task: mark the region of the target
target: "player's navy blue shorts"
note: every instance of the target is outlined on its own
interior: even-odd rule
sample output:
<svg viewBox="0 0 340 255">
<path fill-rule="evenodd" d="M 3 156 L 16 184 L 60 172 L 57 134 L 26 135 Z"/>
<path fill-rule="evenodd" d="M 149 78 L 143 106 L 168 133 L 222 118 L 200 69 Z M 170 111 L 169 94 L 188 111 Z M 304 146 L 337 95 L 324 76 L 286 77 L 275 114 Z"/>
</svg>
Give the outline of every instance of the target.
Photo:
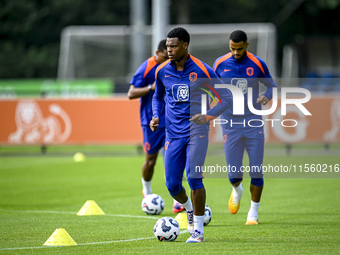
<svg viewBox="0 0 340 255">
<path fill-rule="evenodd" d="M 189 186 L 193 190 L 202 188 L 204 186 L 202 181 L 203 177 L 202 172 L 196 170 L 196 166 L 203 167 L 208 147 L 208 134 L 201 135 L 197 134 L 189 137 L 179 138 L 166 138 L 165 149 L 165 154 L 164 158 L 165 164 L 165 169 L 166 185 L 171 195 L 174 196 L 178 195 L 182 188 L 182 179 L 185 168 Z"/>
<path fill-rule="evenodd" d="M 150 128 L 149 126 L 142 126 L 143 134 L 143 141 L 144 151 L 148 154 L 153 154 L 157 152 L 164 146 L 165 142 L 165 128 L 159 128 L 157 131 L 153 132 Z"/>
<path fill-rule="evenodd" d="M 239 129 L 233 129 L 223 130 L 223 134 L 224 148 L 228 168 L 230 164 L 229 174 L 229 178 L 243 178 L 243 172 L 249 172 L 251 178 L 263 178 L 262 166 L 264 153 L 264 135 L 263 128 L 243 128 Z M 242 161 L 244 152 L 244 149 L 246 149 L 249 156 L 249 167 L 243 165 Z"/>
</svg>

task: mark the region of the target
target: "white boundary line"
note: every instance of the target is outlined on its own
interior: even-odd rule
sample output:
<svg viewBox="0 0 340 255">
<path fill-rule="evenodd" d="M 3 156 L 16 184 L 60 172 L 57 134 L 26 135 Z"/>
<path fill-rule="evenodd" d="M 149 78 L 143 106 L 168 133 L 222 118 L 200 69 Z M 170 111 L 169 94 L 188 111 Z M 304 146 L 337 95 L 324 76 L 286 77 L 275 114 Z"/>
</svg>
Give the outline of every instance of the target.
<svg viewBox="0 0 340 255">
<path fill-rule="evenodd" d="M 161 218 L 159 217 L 150 216 L 146 216 L 130 215 L 114 214 L 107 214 L 103 215 L 103 216 L 107 215 L 105 216 L 121 217 L 139 218 L 151 219 L 155 220 L 153 219 L 157 219 L 157 220 Z"/>
<path fill-rule="evenodd" d="M 76 212 L 72 212 L 54 211 L 41 211 L 23 210 L 8 210 L 0 209 L 0 211 L 5 212 L 14 212 L 31 213 L 42 213 L 59 214 L 69 214 L 78 216 Z M 159 217 L 149 216 L 130 215 L 119 214 L 105 214 L 100 216 L 106 216 L 121 217 L 138 218 L 153 219 L 159 219 Z"/>
<path fill-rule="evenodd" d="M 80 246 L 90 245 L 109 244 L 114 243 L 127 242 L 145 240 L 156 238 L 154 236 L 152 237 L 145 237 L 129 239 L 121 240 L 114 240 L 110 241 L 98 242 L 82 243 L 76 245 Z M 21 210 L 6 210 L 0 209 L 0 211 L 5 212 L 14 212 L 35 213 L 41 213 L 62 214 L 69 214 L 76 215 L 76 213 L 74 212 L 51 211 L 43 211 Z M 67 247 L 65 246 L 34 246 L 32 247 L 22 247 L 4 248 L 0 248 L 0 251 L 13 250 L 18 250 L 39 249 L 48 248 Z M 148 216 L 122 215 L 120 214 L 106 214 L 102 216 L 106 216 L 123 217 L 137 218 L 158 219 L 160 219 L 156 217 Z M 180 234 L 186 233 L 189 231 L 187 230 L 182 230 L 181 229 Z M 70 246 L 73 247 L 75 246 Z"/>
<path fill-rule="evenodd" d="M 0 248 L 0 251 L 11 250 L 22 250 L 35 249 L 52 248 L 69 247 L 82 246 L 91 245 L 108 244 L 124 242 L 140 241 L 143 240 L 153 239 L 156 237 L 152 236 L 154 237 L 145 237 L 129 239 L 121 240 L 116 240 L 99 242 L 81 243 L 76 245 L 70 246 L 40 246 L 26 247 L 22 247 L 4 248 Z M 180 234 L 186 233 L 189 231 L 187 230 L 182 230 L 181 229 Z"/>
<path fill-rule="evenodd" d="M 73 246 L 40 246 L 26 247 L 22 247 L 4 248 L 0 249 L 0 251 L 9 250 L 16 250 L 33 249 L 52 248 L 68 247 L 81 246 L 92 245 L 107 244 L 125 242 L 137 241 L 144 240 L 153 239 L 156 237 L 152 236 L 154 237 L 147 237 L 137 238 L 122 240 L 116 240 L 100 242 L 94 242 L 78 244 Z M 180 231 L 180 234 L 186 233 L 189 231 L 187 230 L 184 230 Z"/>
<path fill-rule="evenodd" d="M 1 248 L 0 251 L 4 251 L 15 250 L 22 250 L 31 249 L 35 249 L 48 248 L 48 246 L 34 246 L 36 247 L 32 246 L 34 247 L 21 247 L 5 248 Z"/>
<path fill-rule="evenodd" d="M 122 240 L 116 240 L 110 241 L 98 242 L 84 243 L 71 246 L 41 246 L 25 247 L 21 247 L 5 248 L 1 248 L 0 251 L 11 250 L 18 250 L 33 249 L 52 248 L 69 247 L 80 246 L 91 245 L 106 244 L 122 242 L 127 242 L 143 240 L 152 239 L 156 237 L 141 237 L 143 238 L 138 238 Z"/>
</svg>

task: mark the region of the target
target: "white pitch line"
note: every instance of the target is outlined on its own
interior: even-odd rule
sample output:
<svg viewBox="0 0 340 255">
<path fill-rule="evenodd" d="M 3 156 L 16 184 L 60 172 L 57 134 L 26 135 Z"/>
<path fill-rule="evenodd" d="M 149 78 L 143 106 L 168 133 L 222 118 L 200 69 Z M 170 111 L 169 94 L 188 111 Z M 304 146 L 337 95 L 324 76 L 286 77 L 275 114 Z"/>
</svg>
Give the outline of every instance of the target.
<svg viewBox="0 0 340 255">
<path fill-rule="evenodd" d="M 77 213 L 71 212 L 55 211 L 42 211 L 26 210 L 8 210 L 0 209 L 0 211 L 7 212 L 14 212 L 31 213 L 42 213 L 59 214 L 75 214 Z"/>
<path fill-rule="evenodd" d="M 42 213 L 59 214 L 68 214 L 77 215 L 77 213 L 76 212 L 72 212 L 54 211 L 41 211 L 23 210 L 8 210 L 0 209 L 0 211 L 7 212 L 15 212 L 32 213 Z M 103 216 L 123 217 L 136 218 L 154 219 L 156 219 L 158 220 L 159 218 L 151 216 L 145 216 L 133 215 L 115 214 L 105 214 Z"/>
<path fill-rule="evenodd" d="M 157 219 L 158 221 L 159 217 L 147 216 L 130 215 L 116 214 L 106 214 L 103 216 L 109 216 L 124 217 L 139 218 L 153 219 Z"/>
<path fill-rule="evenodd" d="M 76 245 L 80 246 L 92 245 L 107 244 L 115 243 L 126 242 L 138 241 L 143 240 L 153 239 L 156 237 L 152 236 L 154 237 L 147 237 L 137 238 L 122 240 L 116 240 L 100 242 L 94 242 L 78 244 Z M 67 247 L 65 246 L 35 246 L 31 247 L 22 247 L 4 248 L 0 248 L 0 251 L 11 250 L 16 250 L 35 249 L 50 248 L 54 248 Z M 187 233 L 189 231 L 187 230 L 181 230 L 179 234 Z M 73 245 L 72 247 L 74 247 Z"/>
<path fill-rule="evenodd" d="M 0 251 L 13 250 L 19 250 L 34 249 L 49 248 L 48 246 L 35 246 L 31 247 L 21 247 L 5 248 L 1 248 Z"/>
</svg>

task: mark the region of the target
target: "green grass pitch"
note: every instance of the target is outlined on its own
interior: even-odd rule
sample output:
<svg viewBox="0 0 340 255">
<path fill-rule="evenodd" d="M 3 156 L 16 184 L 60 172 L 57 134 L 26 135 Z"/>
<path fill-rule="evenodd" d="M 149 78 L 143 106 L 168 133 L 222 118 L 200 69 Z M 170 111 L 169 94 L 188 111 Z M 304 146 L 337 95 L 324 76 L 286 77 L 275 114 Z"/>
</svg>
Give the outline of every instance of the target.
<svg viewBox="0 0 340 255">
<path fill-rule="evenodd" d="M 207 202 L 213 213 L 212 222 L 204 229 L 206 242 L 195 244 L 186 244 L 189 233 L 182 233 L 175 242 L 160 242 L 153 236 L 153 227 L 158 218 L 165 216 L 176 217 L 172 212 L 172 200 L 165 186 L 162 158 L 158 160 L 152 185 L 153 192 L 161 195 L 165 202 L 165 209 L 160 216 L 146 216 L 141 209 L 141 166 L 145 158 L 135 153 L 122 153 L 125 149 L 105 149 L 105 157 L 84 151 L 87 156 L 86 161 L 77 163 L 72 160 L 73 152 L 80 148 L 71 148 L 44 155 L 15 155 L 15 149 L 10 150 L 8 155 L 2 153 L 0 160 L 0 254 L 340 254 L 340 178 L 266 178 L 259 213 L 259 226 L 245 226 L 246 217 L 250 205 L 249 178 L 243 179 L 244 193 L 239 212 L 234 215 L 230 214 L 227 205 L 231 190 L 231 186 L 226 178 L 206 178 L 204 182 L 207 192 Z M 279 165 L 283 163 L 302 164 L 314 162 L 333 164 L 340 163 L 338 155 L 314 155 L 312 156 L 265 156 L 265 162 Z M 65 247 L 44 247 L 44 243 L 57 228 L 64 228 L 78 245 Z M 107 215 L 101 216 L 77 216 L 76 214 L 87 200 L 94 200 Z M 188 185 L 184 181 L 184 186 L 188 189 Z"/>
</svg>

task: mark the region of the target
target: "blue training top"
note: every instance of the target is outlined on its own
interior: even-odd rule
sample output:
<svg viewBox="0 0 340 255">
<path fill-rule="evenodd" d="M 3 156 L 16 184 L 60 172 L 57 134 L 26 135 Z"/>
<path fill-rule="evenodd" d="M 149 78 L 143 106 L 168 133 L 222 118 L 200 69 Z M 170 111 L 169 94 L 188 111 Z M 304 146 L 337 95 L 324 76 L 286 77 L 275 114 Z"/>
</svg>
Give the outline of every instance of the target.
<svg viewBox="0 0 340 255">
<path fill-rule="evenodd" d="M 134 85 L 137 88 L 145 87 L 151 85 L 155 82 L 155 71 L 159 65 L 156 61 L 154 56 L 148 59 L 142 63 L 139 67 L 131 80 L 130 84 Z M 154 94 L 154 91 L 150 91 L 150 92 L 140 98 L 140 120 L 142 126 L 148 126 L 152 118 L 152 98 Z M 161 121 L 159 127 L 163 128 L 165 127 L 164 118 L 164 114 L 160 114 L 160 119 Z"/>
<path fill-rule="evenodd" d="M 267 88 L 266 92 L 263 94 L 268 100 L 272 100 L 272 93 L 273 87 L 277 87 L 269 72 L 267 65 L 262 59 L 246 51 L 246 55 L 239 61 L 232 56 L 232 52 L 218 58 L 214 64 L 214 70 L 218 76 L 222 79 L 225 84 L 230 84 L 238 87 L 243 92 L 244 98 L 244 115 L 233 115 L 233 107 L 230 107 L 226 112 L 222 114 L 221 118 L 228 120 L 232 119 L 233 121 L 241 122 L 244 120 L 257 119 L 262 119 L 262 116 L 253 114 L 249 109 L 247 100 L 248 94 L 248 87 L 252 87 L 253 91 L 252 98 L 252 103 L 255 109 L 261 110 L 261 103 L 257 103 L 257 99 L 259 96 L 259 82 L 263 83 Z M 235 127 L 242 127 L 242 125 L 235 125 Z M 224 128 L 230 125 L 223 125 Z"/>
<path fill-rule="evenodd" d="M 172 138 L 186 137 L 196 133 L 208 133 L 209 129 L 209 123 L 202 125 L 197 125 L 189 120 L 192 116 L 201 112 L 202 95 L 206 94 L 208 99 L 208 94 L 211 95 L 210 90 L 220 99 L 220 103 L 210 109 L 208 101 L 206 102 L 207 116 L 217 117 L 228 108 L 232 105 L 232 99 L 230 91 L 226 89 L 220 89 L 214 88 L 214 84 L 220 84 L 222 83 L 213 70 L 206 64 L 193 56 L 189 55 L 189 59 L 185 62 L 182 74 L 177 71 L 175 64 L 169 60 L 161 64 L 156 71 L 156 87 L 152 102 L 153 113 L 153 117 L 158 117 L 162 115 L 165 107 L 165 121 L 167 137 Z"/>
</svg>

